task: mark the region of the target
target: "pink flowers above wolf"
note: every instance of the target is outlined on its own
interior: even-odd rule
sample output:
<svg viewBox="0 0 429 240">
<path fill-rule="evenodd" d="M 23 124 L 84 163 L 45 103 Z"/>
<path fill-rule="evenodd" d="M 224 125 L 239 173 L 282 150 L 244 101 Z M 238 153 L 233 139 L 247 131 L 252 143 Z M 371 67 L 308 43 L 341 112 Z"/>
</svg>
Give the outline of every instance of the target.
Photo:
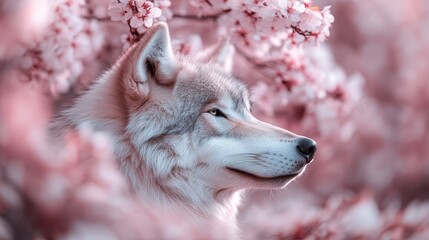
<svg viewBox="0 0 429 240">
<path fill-rule="evenodd" d="M 138 41 L 143 33 L 155 23 L 159 21 L 165 21 L 173 16 L 169 8 L 171 4 L 170 0 L 157 0 L 153 1 L 137 0 L 113 0 L 108 8 L 108 13 L 112 21 L 120 21 L 128 25 L 130 33 L 121 35 L 121 40 L 123 44 L 123 48 L 126 49 L 134 43 Z"/>
<path fill-rule="evenodd" d="M 318 6 L 313 6 L 309 0 L 281 0 L 275 1 L 261 0 L 257 1 L 241 0 L 233 1 L 229 0 L 223 1 L 215 1 L 193 0 L 188 2 L 179 0 L 173 7 L 169 0 L 156 0 L 152 1 L 138 0 L 118 0 L 112 2 L 109 7 L 109 15 L 113 21 L 121 21 L 129 26 L 134 41 L 140 39 L 138 35 L 143 33 L 157 21 L 166 21 L 173 17 L 180 18 L 180 17 L 200 19 L 208 18 L 215 20 L 221 33 L 232 33 L 231 37 L 238 44 L 252 48 L 279 45 L 290 47 L 299 46 L 303 44 L 317 44 L 323 42 L 329 35 L 329 29 L 334 20 L 330 12 L 330 7 L 319 8 Z"/>
<path fill-rule="evenodd" d="M 83 61 L 90 59 L 101 47 L 104 41 L 103 35 L 97 21 L 93 20 L 87 20 L 82 16 L 85 11 L 85 7 L 80 0 L 60 0 L 55 2 L 52 7 L 54 12 L 48 30 L 44 32 L 42 41 L 25 45 L 25 51 L 20 61 L 21 66 L 29 78 L 39 82 L 49 94 L 56 95 L 67 92 L 83 72 Z"/>
<path fill-rule="evenodd" d="M 329 6 L 321 9 L 317 6 L 313 6 L 309 0 L 286 0 L 270 1 L 266 0 L 252 1 L 247 0 L 229 1 L 209 1 L 195 0 L 190 3 L 201 11 L 199 16 L 218 16 L 218 25 L 225 28 L 226 32 L 233 32 L 233 38 L 241 42 L 241 44 L 247 47 L 256 48 L 264 47 L 264 45 L 283 45 L 287 44 L 290 47 L 299 46 L 305 43 L 316 44 L 323 42 L 329 35 L 329 29 L 335 18 L 331 15 Z"/>
<path fill-rule="evenodd" d="M 154 3 L 150 1 L 138 0 L 119 0 L 111 3 L 108 9 L 108 13 L 113 21 L 121 21 L 125 23 L 128 23 L 131 28 L 136 29 L 138 33 L 142 33 L 147 29 L 145 28 L 150 28 L 153 24 L 155 19 L 160 17 L 162 13 L 161 9 L 154 5 Z"/>
</svg>

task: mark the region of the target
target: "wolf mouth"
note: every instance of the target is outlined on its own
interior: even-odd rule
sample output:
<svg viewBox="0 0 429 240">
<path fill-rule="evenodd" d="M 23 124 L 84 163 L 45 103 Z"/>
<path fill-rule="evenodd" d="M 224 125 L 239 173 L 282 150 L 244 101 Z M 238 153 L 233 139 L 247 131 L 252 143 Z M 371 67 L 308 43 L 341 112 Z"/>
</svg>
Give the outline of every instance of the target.
<svg viewBox="0 0 429 240">
<path fill-rule="evenodd" d="M 300 171 L 296 173 L 278 176 L 276 177 L 263 177 L 244 171 L 229 167 L 226 167 L 226 169 L 244 177 L 249 178 L 255 179 L 256 180 L 273 181 L 280 180 L 291 179 L 296 177 L 302 172 Z"/>
</svg>

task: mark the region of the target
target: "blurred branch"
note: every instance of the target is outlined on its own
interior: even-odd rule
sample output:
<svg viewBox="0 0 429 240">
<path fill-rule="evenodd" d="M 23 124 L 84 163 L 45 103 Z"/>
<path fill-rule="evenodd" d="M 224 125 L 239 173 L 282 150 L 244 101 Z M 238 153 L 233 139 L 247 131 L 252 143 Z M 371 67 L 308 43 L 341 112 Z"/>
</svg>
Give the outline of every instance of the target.
<svg viewBox="0 0 429 240">
<path fill-rule="evenodd" d="M 258 60 L 262 58 L 260 57 L 253 56 L 249 54 L 244 50 L 234 44 L 234 46 L 238 54 L 242 56 L 253 65 L 258 68 L 264 68 L 269 67 L 276 64 L 280 60 L 276 58 Z"/>
<path fill-rule="evenodd" d="M 305 37 L 312 36 L 316 36 L 319 34 L 312 32 L 308 31 L 304 31 L 299 28 L 300 27 L 294 26 L 292 24 L 291 28 L 297 33 Z"/>
<path fill-rule="evenodd" d="M 89 20 L 105 21 L 111 21 L 110 17 L 106 16 L 107 17 L 97 17 L 93 15 L 82 15 L 82 18 Z"/>
<path fill-rule="evenodd" d="M 234 44 L 237 53 L 241 56 L 256 69 L 261 69 L 260 73 L 265 77 L 266 77 L 265 81 L 268 82 L 272 82 L 268 80 L 273 78 L 272 74 L 268 74 L 266 70 L 276 64 L 277 64 L 278 60 L 279 59 L 272 58 L 274 59 L 265 59 L 261 60 L 261 57 L 257 57 L 250 54 L 246 52 L 246 51 Z"/>
<path fill-rule="evenodd" d="M 230 12 L 231 12 L 231 9 L 226 9 L 217 13 L 208 15 L 189 15 L 183 14 L 173 13 L 173 18 L 181 18 L 191 20 L 216 20 L 221 16 Z"/>
</svg>

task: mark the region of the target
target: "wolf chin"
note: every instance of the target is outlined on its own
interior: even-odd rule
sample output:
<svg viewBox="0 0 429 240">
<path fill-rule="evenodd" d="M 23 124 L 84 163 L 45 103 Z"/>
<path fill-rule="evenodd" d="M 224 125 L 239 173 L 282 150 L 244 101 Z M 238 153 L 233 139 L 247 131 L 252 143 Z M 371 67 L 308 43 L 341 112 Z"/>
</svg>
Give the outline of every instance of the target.
<svg viewBox="0 0 429 240">
<path fill-rule="evenodd" d="M 316 143 L 310 139 L 258 120 L 251 113 L 248 90 L 245 85 L 231 75 L 233 47 L 226 42 L 222 42 L 193 57 L 173 55 L 167 24 L 160 23 L 148 30 L 141 41 L 132 47 L 81 96 L 52 123 L 52 130 L 56 137 L 62 138 L 63 129 L 77 128 L 83 124 L 90 125 L 94 130 L 106 133 L 111 139 L 113 152 L 118 165 L 128 181 L 133 193 L 153 206 L 170 209 L 180 214 L 188 214 L 198 224 L 216 221 L 230 226 L 236 226 L 236 215 L 242 190 L 249 188 L 264 188 L 269 189 L 282 188 L 304 171 L 307 164 L 310 163 L 316 150 Z M 232 232 L 237 230 L 233 227 Z"/>
</svg>

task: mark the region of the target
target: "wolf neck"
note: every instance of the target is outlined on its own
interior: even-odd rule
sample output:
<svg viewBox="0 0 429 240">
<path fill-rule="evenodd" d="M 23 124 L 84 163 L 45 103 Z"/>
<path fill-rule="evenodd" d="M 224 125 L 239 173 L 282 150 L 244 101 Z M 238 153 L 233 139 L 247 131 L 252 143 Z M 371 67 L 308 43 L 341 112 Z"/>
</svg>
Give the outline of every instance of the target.
<svg viewBox="0 0 429 240">
<path fill-rule="evenodd" d="M 116 82 L 107 80 L 118 78 L 113 71 L 109 71 L 90 89 L 88 93 L 79 98 L 74 107 L 69 109 L 65 114 L 67 121 L 66 125 L 76 126 L 82 122 L 88 122 L 94 130 L 108 133 L 114 147 L 114 154 L 118 161 L 120 168 L 132 186 L 134 192 L 151 205 L 168 209 L 172 209 L 180 214 L 185 214 L 189 216 L 200 224 L 204 224 L 204 222 L 211 224 L 225 224 L 230 228 L 235 226 L 237 210 L 240 200 L 241 192 L 236 192 L 224 193 L 218 196 L 210 189 L 201 182 L 195 181 L 191 184 L 185 181 L 179 180 L 166 184 L 156 178 L 151 170 L 145 166 L 145 161 L 141 158 L 130 139 L 126 135 L 125 129 L 127 124 L 127 119 L 128 114 L 123 97 Z"/>
<path fill-rule="evenodd" d="M 151 170 L 143 166 L 144 161 L 140 159 L 138 153 L 126 159 L 119 159 L 122 171 L 132 187 L 134 193 L 145 202 L 156 209 L 160 209 L 177 214 L 193 224 L 197 227 L 202 228 L 206 228 L 210 225 L 228 232 L 224 233 L 231 239 L 235 239 L 238 235 L 237 218 L 238 208 L 241 198 L 241 192 L 225 192 L 220 195 L 216 196 L 211 189 L 206 188 L 203 184 L 196 182 L 191 184 L 182 179 L 157 179 Z"/>
<path fill-rule="evenodd" d="M 241 193 L 237 192 L 230 194 L 222 199 L 215 199 L 212 192 L 207 189 L 200 188 L 197 186 L 190 186 L 189 188 L 179 189 L 174 186 L 163 185 L 149 178 L 143 180 L 140 182 L 135 182 L 131 185 L 139 185 L 133 187 L 136 194 L 142 199 L 155 207 L 160 207 L 184 216 L 198 224 L 210 223 L 217 224 L 222 224 L 236 226 L 236 217 L 238 210 L 238 206 L 241 199 Z M 131 181 L 135 179 L 127 178 Z M 180 185 L 179 181 L 175 184 Z"/>
<path fill-rule="evenodd" d="M 136 151 L 132 151 L 134 154 L 124 161 L 119 159 L 122 171 L 124 172 L 135 194 L 148 203 L 154 206 L 169 210 L 188 217 L 189 220 L 194 220 L 197 225 L 204 224 L 215 224 L 228 225 L 228 228 L 235 227 L 236 219 L 238 208 L 241 198 L 241 192 L 224 192 L 218 195 L 211 189 L 207 187 L 204 183 L 197 180 L 190 182 L 189 179 L 184 179 L 177 177 L 157 178 L 150 169 L 144 166 L 144 162 Z"/>
</svg>

